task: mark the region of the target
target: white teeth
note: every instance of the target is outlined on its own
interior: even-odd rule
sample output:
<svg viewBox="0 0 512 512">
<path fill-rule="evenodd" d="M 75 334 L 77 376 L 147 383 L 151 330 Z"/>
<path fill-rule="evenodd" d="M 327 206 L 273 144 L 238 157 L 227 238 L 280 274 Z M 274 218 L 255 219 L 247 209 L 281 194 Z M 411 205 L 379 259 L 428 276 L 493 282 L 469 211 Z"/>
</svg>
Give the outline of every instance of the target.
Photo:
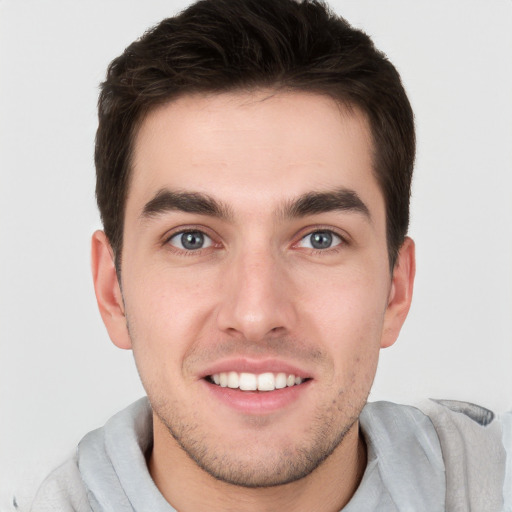
<svg viewBox="0 0 512 512">
<path fill-rule="evenodd" d="M 276 389 L 281 389 L 286 387 L 286 383 L 287 379 L 286 374 L 282 373 L 278 373 L 276 376 L 276 380 L 275 385 Z"/>
<path fill-rule="evenodd" d="M 237 372 L 232 371 L 228 373 L 228 375 L 227 386 L 234 389 L 239 387 L 239 376 Z"/>
<path fill-rule="evenodd" d="M 255 374 L 247 373 L 241 373 L 239 379 L 239 386 L 241 390 L 251 391 L 255 391 L 257 388 L 257 377 Z"/>
<path fill-rule="evenodd" d="M 234 389 L 239 389 L 245 391 L 271 391 L 302 384 L 303 379 L 292 374 L 279 373 L 275 374 L 270 372 L 260 374 L 256 374 L 244 372 L 240 373 L 230 371 L 211 375 L 211 379 L 213 383 L 222 387 L 228 387 Z"/>
<path fill-rule="evenodd" d="M 275 389 L 275 379 L 273 374 L 271 373 L 264 373 L 257 376 L 258 383 L 258 390 L 261 391 L 271 391 Z"/>
</svg>

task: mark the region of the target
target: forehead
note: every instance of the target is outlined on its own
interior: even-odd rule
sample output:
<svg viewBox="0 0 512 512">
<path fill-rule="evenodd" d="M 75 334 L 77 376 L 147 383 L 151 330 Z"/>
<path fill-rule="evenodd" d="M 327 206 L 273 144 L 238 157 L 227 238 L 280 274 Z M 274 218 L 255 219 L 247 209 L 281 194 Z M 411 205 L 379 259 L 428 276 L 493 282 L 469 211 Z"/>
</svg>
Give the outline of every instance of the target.
<svg viewBox="0 0 512 512">
<path fill-rule="evenodd" d="M 217 196 L 225 202 L 242 207 L 252 204 L 267 207 L 305 193 L 343 187 L 355 190 L 369 202 L 382 202 L 381 194 L 373 174 L 372 141 L 366 117 L 357 109 L 347 109 L 328 97 L 304 92 L 279 92 L 261 91 L 186 96 L 151 111 L 142 123 L 135 139 L 131 180 L 126 207 L 142 208 L 144 203 L 162 189 L 194 191 Z"/>
</svg>

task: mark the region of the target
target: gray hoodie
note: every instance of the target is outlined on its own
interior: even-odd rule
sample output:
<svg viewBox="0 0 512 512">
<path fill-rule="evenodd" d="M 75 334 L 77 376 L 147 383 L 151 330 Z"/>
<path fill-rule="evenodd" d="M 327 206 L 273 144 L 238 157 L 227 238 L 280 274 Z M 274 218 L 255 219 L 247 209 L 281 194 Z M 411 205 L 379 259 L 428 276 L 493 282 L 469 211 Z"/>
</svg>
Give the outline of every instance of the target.
<svg viewBox="0 0 512 512">
<path fill-rule="evenodd" d="M 387 512 L 450 511 L 512 512 L 512 415 L 508 414 L 499 419 L 490 411 L 467 403 L 448 401 L 427 401 L 419 408 L 384 402 L 368 403 L 360 416 L 360 425 L 367 444 L 368 462 L 361 484 L 343 512 Z M 152 414 L 147 398 L 143 398 L 111 418 L 105 426 L 86 435 L 80 443 L 75 456 L 53 472 L 43 483 L 32 505 L 31 512 L 176 512 L 161 495 L 147 470 L 146 457 L 152 446 Z"/>
</svg>

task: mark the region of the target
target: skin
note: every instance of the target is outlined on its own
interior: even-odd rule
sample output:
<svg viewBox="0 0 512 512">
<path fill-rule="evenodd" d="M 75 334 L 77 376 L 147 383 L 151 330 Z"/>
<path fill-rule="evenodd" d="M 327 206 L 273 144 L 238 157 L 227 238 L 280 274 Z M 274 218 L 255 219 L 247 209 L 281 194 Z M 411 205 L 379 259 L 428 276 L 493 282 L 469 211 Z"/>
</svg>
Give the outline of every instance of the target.
<svg viewBox="0 0 512 512">
<path fill-rule="evenodd" d="M 101 230 L 93 234 L 92 259 L 95 288 L 100 311 L 112 341 L 119 347 L 133 350 L 136 364 L 154 411 L 154 447 L 149 462 L 150 472 L 162 494 L 180 512 L 203 510 L 271 511 L 283 506 L 298 511 L 340 511 L 356 490 L 366 465 L 366 454 L 357 419 L 365 403 L 374 378 L 380 349 L 394 343 L 410 307 L 415 266 L 413 241 L 405 239 L 392 275 L 389 270 L 384 199 L 373 173 L 371 136 L 365 117 L 357 109 L 345 110 L 329 98 L 311 93 L 256 91 L 183 97 L 153 111 L 144 120 L 135 140 L 133 172 L 127 198 L 120 288 L 116 275 L 110 245 Z M 216 365 L 242 360 L 248 364 L 287 364 L 299 369 L 309 381 L 299 386 L 295 398 L 278 408 L 246 411 L 218 400 L 217 389 L 202 377 Z M 224 216 L 168 210 L 144 214 L 144 210 L 162 190 L 207 194 L 223 207 Z M 342 190 L 355 193 L 368 212 L 355 208 L 294 215 L 286 207 L 305 194 Z M 203 232 L 209 245 L 197 251 L 180 248 L 182 229 Z M 333 232 L 332 245 L 321 250 L 311 246 L 311 232 Z"/>
</svg>

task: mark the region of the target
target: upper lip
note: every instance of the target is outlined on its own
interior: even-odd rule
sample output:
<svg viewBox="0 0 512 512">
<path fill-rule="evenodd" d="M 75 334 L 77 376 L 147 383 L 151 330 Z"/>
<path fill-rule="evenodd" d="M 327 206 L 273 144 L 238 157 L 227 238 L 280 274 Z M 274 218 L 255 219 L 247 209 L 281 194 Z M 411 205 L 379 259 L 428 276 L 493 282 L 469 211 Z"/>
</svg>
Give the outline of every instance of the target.
<svg viewBox="0 0 512 512">
<path fill-rule="evenodd" d="M 209 366 L 200 373 L 199 377 L 202 378 L 216 374 L 233 371 L 240 373 L 246 373 L 261 374 L 266 372 L 292 374 L 303 379 L 312 378 L 311 373 L 293 364 L 275 358 L 265 359 L 254 359 L 241 357 L 239 358 L 233 358 L 219 361 Z"/>
</svg>

